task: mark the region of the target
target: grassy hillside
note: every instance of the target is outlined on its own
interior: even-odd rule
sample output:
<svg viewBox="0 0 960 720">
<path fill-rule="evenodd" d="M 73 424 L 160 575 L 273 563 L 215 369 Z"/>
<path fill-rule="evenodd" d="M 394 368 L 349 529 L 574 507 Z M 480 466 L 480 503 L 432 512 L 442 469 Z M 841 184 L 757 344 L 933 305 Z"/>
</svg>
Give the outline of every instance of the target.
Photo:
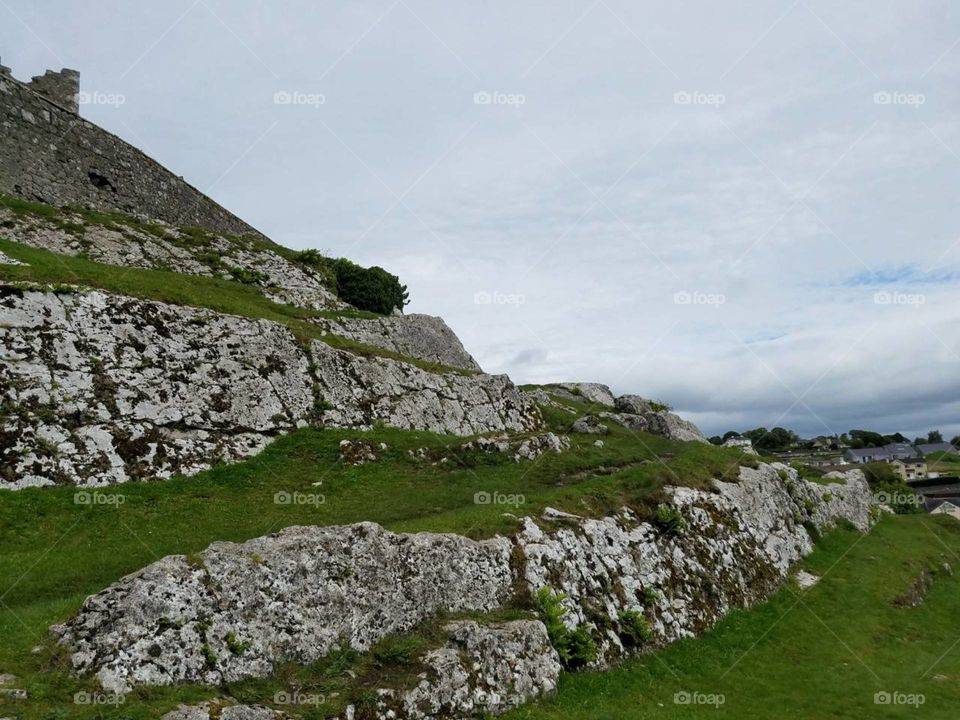
<svg viewBox="0 0 960 720">
<path fill-rule="evenodd" d="M 0 642 L 0 671 L 16 674 L 32 693 L 28 703 L 0 700 L 0 717 L 13 713 L 22 720 L 54 718 L 151 718 L 185 700 L 202 700 L 225 690 L 198 688 L 171 688 L 139 691 L 123 707 L 76 706 L 70 701 L 76 692 L 95 688 L 90 680 L 76 681 L 64 672 L 63 657 L 47 648 L 35 654 L 30 649 L 47 643 L 47 627 L 74 614 L 85 597 L 166 554 L 193 554 L 215 540 L 241 541 L 297 524 L 339 524 L 371 519 L 397 531 L 450 531 L 479 538 L 515 530 L 518 521 L 510 515 L 537 514 L 548 505 L 583 514 L 602 514 L 627 502 L 642 512 L 653 512 L 663 484 L 707 485 L 711 479 L 734 471 L 742 457 L 737 451 L 696 443 L 679 443 L 613 426 L 602 448 L 594 447 L 595 436 L 573 436 L 571 452 L 546 455 L 534 462 L 515 463 L 511 456 L 461 452 L 462 438 L 381 429 L 370 433 L 306 429 L 276 440 L 261 456 L 237 465 L 220 467 L 193 477 L 154 483 L 136 483 L 99 489 L 98 502 L 77 504 L 91 492 L 68 487 L 35 489 L 0 494 Z M 362 679 L 368 671 L 371 683 L 391 668 L 369 666 L 371 656 L 337 659 L 342 666 L 331 679 L 328 661 L 307 669 L 283 671 L 277 678 L 230 688 L 229 693 L 264 703 L 293 683 L 341 692 L 331 706 L 306 717 L 323 717 L 324 710 L 335 711 L 358 686 L 342 687 L 345 667 Z M 339 440 L 358 437 L 389 446 L 377 462 L 352 468 L 339 462 Z M 544 414 L 552 430 L 566 431 L 577 416 L 549 407 Z M 431 629 L 425 628 L 414 638 L 397 639 L 402 651 L 383 651 L 401 662 Z M 516 496 L 517 505 L 476 504 L 473 497 L 479 492 Z M 302 493 L 302 504 L 277 504 L 276 493 Z M 430 460 L 411 459 L 407 451 L 426 447 Z M 569 402 L 581 414 L 587 407 Z"/>
<path fill-rule="evenodd" d="M 926 718 L 956 718 L 960 701 L 960 576 L 939 569 L 946 561 L 960 574 L 960 523 L 950 518 L 915 515 L 887 517 L 867 536 L 842 530 L 826 536 L 802 565 L 824 579 L 806 592 L 792 585 L 761 606 L 732 613 L 704 637 L 678 643 L 657 654 L 636 659 L 611 672 L 564 675 L 558 696 L 541 704 L 525 707 L 507 716 L 508 720 L 707 718 L 794 718 L 801 719 Z M 933 585 L 920 607 L 905 609 L 897 599 L 908 592 L 921 572 L 928 568 L 935 569 Z"/>
</svg>

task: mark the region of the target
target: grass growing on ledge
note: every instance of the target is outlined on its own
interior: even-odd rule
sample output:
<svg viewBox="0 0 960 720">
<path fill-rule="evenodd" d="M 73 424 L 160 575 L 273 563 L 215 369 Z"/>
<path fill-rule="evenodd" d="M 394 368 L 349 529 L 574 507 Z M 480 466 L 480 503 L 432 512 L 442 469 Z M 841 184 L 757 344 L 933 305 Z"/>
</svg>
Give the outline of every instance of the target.
<svg viewBox="0 0 960 720">
<path fill-rule="evenodd" d="M 28 265 L 0 265 L 0 280 L 10 282 L 33 282 L 59 287 L 66 285 L 82 285 L 132 297 L 206 309 L 221 313 L 274 321 L 286 325 L 303 344 L 311 340 L 320 340 L 334 347 L 358 354 L 396 359 L 435 373 L 450 372 L 467 375 L 476 371 L 451 368 L 440 364 L 409 357 L 325 332 L 309 319 L 348 317 L 373 318 L 381 316 L 360 311 L 316 311 L 273 302 L 249 285 L 225 279 L 188 275 L 162 270 L 124 267 L 102 264 L 82 257 L 68 256 L 6 240 L 0 237 L 0 252 Z"/>
</svg>

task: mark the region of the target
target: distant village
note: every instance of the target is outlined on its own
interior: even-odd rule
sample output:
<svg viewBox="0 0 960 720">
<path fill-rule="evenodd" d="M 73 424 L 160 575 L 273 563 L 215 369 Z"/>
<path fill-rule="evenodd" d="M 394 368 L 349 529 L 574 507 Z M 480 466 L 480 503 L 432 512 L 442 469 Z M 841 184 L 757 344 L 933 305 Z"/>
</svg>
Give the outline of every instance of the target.
<svg viewBox="0 0 960 720">
<path fill-rule="evenodd" d="M 818 475 L 858 468 L 864 470 L 868 480 L 881 493 L 894 494 L 896 484 L 913 492 L 909 499 L 914 500 L 900 505 L 913 505 L 915 509 L 932 513 L 945 513 L 960 518 L 960 435 L 947 443 L 939 431 L 933 431 L 925 438 L 908 439 L 901 434 L 886 435 L 864 430 L 852 430 L 841 435 L 816 437 L 808 440 L 782 428 L 760 428 L 742 433 L 732 431 L 710 440 L 715 444 L 739 448 L 746 452 L 773 456 L 807 474 Z"/>
</svg>

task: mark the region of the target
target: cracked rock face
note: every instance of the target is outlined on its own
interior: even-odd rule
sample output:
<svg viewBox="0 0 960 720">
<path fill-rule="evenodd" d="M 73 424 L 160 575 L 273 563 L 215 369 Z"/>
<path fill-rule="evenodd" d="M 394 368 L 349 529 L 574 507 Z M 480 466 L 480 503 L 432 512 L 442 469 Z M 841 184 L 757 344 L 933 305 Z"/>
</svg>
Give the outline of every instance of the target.
<svg viewBox="0 0 960 720">
<path fill-rule="evenodd" d="M 480 367 L 474 359 L 465 349 L 459 339 L 442 318 L 420 314 L 411 314 L 370 319 L 345 318 L 329 319 L 314 319 L 315 323 L 336 335 L 419 359 L 455 368 L 480 371 Z"/>
<path fill-rule="evenodd" d="M 377 422 L 396 427 L 464 435 L 536 428 L 541 421 L 535 405 L 504 376 L 434 374 L 402 361 L 357 355 L 316 341 L 313 346 L 314 366 L 289 329 L 281 324 L 98 292 L 32 290 L 6 286 L 0 288 L 0 398 L 14 410 L 0 419 L 0 489 L 59 484 L 98 486 L 136 480 L 195 474 L 220 461 L 233 461 L 255 455 L 275 436 L 316 420 L 333 427 L 368 427 Z M 315 412 L 315 388 L 329 405 L 319 418 Z"/>
<path fill-rule="evenodd" d="M 324 423 L 342 427 L 369 427 L 378 422 L 402 429 L 415 429 L 462 435 L 478 434 L 503 430 L 524 431 L 537 429 L 541 421 L 535 405 L 504 375 L 463 375 L 455 373 L 432 373 L 412 365 L 388 358 L 357 356 L 316 341 L 310 346 L 319 392 L 327 407 L 320 415 Z"/>
<path fill-rule="evenodd" d="M 477 542 L 454 534 L 391 534 L 372 522 L 331 527 L 295 527 L 241 544 L 214 543 L 193 562 L 182 556 L 168 556 L 87 600 L 77 617 L 53 631 L 72 648 L 73 668 L 82 673 L 94 670 L 103 688 L 122 694 L 139 685 L 163 685 L 186 682 L 213 684 L 269 675 L 277 662 L 311 663 L 336 648 L 366 650 L 386 636 L 409 630 L 441 609 L 452 612 L 493 610 L 503 604 L 511 594 L 510 542 L 503 538 Z"/>
<path fill-rule="evenodd" d="M 647 424 L 647 431 L 678 441 L 696 441 L 705 443 L 709 442 L 696 425 L 690 422 L 652 402 L 637 395 L 625 395 L 617 398 L 615 402 L 617 411 L 621 414 L 641 416 Z"/>
<path fill-rule="evenodd" d="M 609 387 L 599 383 L 568 382 L 555 384 L 555 387 L 566 392 L 566 396 L 577 401 L 600 405 L 606 407 L 613 408 L 615 404 L 615 399 Z"/>
<path fill-rule="evenodd" d="M 540 621 L 522 620 L 499 625 L 484 626 L 472 621 L 456 622 L 444 627 L 450 638 L 444 647 L 428 652 L 422 661 L 427 668 L 414 688 L 407 690 L 381 689 L 377 709 L 377 719 L 401 718 L 423 720 L 499 715 L 534 698 L 553 693 L 557 686 L 561 669 L 559 658 L 549 641 L 544 625 Z"/>
<path fill-rule="evenodd" d="M 59 293 L 5 289 L 0 296 L 0 393 L 16 410 L 4 418 L 0 431 L 0 487 L 13 488 L 53 484 L 104 485 L 142 478 L 161 478 L 198 472 L 221 460 L 235 460 L 257 453 L 274 434 L 295 427 L 313 406 L 307 359 L 288 329 L 278 324 L 92 292 Z"/>
<path fill-rule="evenodd" d="M 684 528 L 679 534 L 665 533 L 628 510 L 600 520 L 553 514 L 562 520 L 561 527 L 548 531 L 527 517 L 517 542 L 525 555 L 524 576 L 533 591 L 546 586 L 565 594 L 566 622 L 570 627 L 591 623 L 601 635 L 599 667 L 615 661 L 630 651 L 621 638 L 620 617 L 624 611 L 640 612 L 650 623 L 654 646 L 697 635 L 736 607 L 747 607 L 766 598 L 786 580 L 790 566 L 812 550 L 812 542 L 803 522 L 811 522 L 821 530 L 834 526 L 839 519 L 846 519 L 862 530 L 870 528 L 872 500 L 866 481 L 859 470 L 847 474 L 843 483 L 825 486 L 803 480 L 792 469 L 779 465 L 760 465 L 759 469 L 742 468 L 739 483 L 715 482 L 716 494 L 688 488 L 670 488 L 671 503 L 683 516 Z"/>
</svg>

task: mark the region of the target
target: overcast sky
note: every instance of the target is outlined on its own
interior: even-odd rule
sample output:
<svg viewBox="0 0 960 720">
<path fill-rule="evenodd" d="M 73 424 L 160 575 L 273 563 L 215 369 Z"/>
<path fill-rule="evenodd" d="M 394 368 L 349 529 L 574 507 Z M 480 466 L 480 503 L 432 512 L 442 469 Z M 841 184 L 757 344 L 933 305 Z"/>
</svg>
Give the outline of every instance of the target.
<svg viewBox="0 0 960 720">
<path fill-rule="evenodd" d="M 0 0 L 0 58 L 22 79 L 63 65 L 80 70 L 85 116 L 138 146 L 277 241 L 383 266 L 409 284 L 412 311 L 443 315 L 488 372 L 507 372 L 519 383 L 585 379 L 669 402 L 709 433 L 779 424 L 810 436 L 863 427 L 912 435 L 939 427 L 951 436 L 960 432 L 960 122 L 960 4 L 946 0 L 775 0 L 722 2 L 346 0 L 321 2 Z"/>
</svg>

